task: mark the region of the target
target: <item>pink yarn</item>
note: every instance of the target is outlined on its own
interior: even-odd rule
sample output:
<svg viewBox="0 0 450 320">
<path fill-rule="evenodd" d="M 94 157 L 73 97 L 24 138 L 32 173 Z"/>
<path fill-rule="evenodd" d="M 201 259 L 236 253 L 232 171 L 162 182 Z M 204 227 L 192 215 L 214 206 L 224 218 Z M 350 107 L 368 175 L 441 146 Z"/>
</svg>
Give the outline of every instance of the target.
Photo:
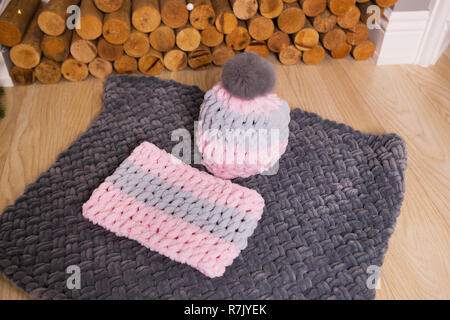
<svg viewBox="0 0 450 320">
<path fill-rule="evenodd" d="M 181 263 L 185 263 L 197 269 L 209 277 L 220 277 L 247 244 L 247 238 L 253 231 L 262 213 L 264 206 L 264 199 L 255 191 L 215 177 L 191 167 L 150 143 L 144 142 L 133 151 L 114 173 L 93 192 L 90 198 L 83 206 L 83 216 L 117 235 L 138 241 L 142 245 Z"/>
<path fill-rule="evenodd" d="M 290 108 L 286 102 L 273 93 L 266 94 L 250 100 L 244 100 L 231 94 L 219 83 L 206 93 L 200 110 L 198 126 L 196 130 L 196 144 L 202 155 L 202 164 L 214 175 L 224 179 L 232 179 L 238 177 L 247 177 L 264 172 L 274 166 L 286 149 L 289 134 Z M 268 138 L 272 147 L 265 147 L 269 143 Z"/>
<path fill-rule="evenodd" d="M 245 100 L 234 96 L 230 94 L 227 90 L 222 87 L 221 81 L 212 88 L 214 93 L 217 100 L 223 102 L 225 107 L 226 106 L 232 110 L 238 112 L 243 115 L 247 115 L 253 112 L 259 114 L 267 114 L 271 111 L 278 109 L 282 102 L 276 94 L 272 93 L 267 94 L 263 96 L 260 96 L 250 100 Z"/>
<path fill-rule="evenodd" d="M 245 202 L 240 203 L 239 209 L 247 213 L 252 219 L 259 220 L 262 214 L 264 206 L 264 201 L 260 195 L 254 190 L 243 187 L 228 180 L 219 179 L 207 173 L 192 168 L 170 154 L 163 152 L 152 143 L 144 142 L 127 158 L 144 169 L 157 175 L 167 181 L 199 198 L 204 199 L 213 204 L 234 208 L 240 200 L 245 199 Z"/>
<path fill-rule="evenodd" d="M 83 215 L 92 222 L 101 226 L 113 232 L 117 235 L 129 238 L 137 241 L 142 245 L 181 263 L 185 263 L 197 269 L 209 277 L 219 277 L 225 272 L 225 268 L 230 265 L 240 252 L 233 244 L 216 237 L 198 227 L 155 208 L 146 206 L 143 202 L 123 194 L 110 183 L 104 182 L 99 188 L 95 190 L 88 202 L 83 205 Z"/>
</svg>

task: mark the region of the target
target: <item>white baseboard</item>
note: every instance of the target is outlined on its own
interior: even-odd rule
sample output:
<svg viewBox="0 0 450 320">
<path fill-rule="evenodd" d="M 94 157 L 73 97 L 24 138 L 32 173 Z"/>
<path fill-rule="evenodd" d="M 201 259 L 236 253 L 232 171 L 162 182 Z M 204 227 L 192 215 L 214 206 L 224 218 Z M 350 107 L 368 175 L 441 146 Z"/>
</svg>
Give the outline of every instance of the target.
<svg viewBox="0 0 450 320">
<path fill-rule="evenodd" d="M 13 82 L 10 77 L 9 73 L 10 67 L 11 69 L 12 64 L 9 58 L 9 49 L 0 45 L 0 86 L 3 87 L 10 87 L 14 86 Z"/>
<path fill-rule="evenodd" d="M 380 24 L 382 28 L 373 30 L 370 35 L 370 39 L 376 44 L 376 50 L 374 57 L 377 65 L 408 64 L 413 64 L 416 59 L 417 53 L 420 47 L 422 39 L 430 13 L 429 11 L 396 12 L 388 9 Z"/>
<path fill-rule="evenodd" d="M 416 64 L 424 66 L 428 66 L 436 63 L 441 54 L 448 46 L 450 39 L 450 30 L 448 19 L 450 16 L 450 0 L 434 0 L 428 10 L 408 11 L 397 11 L 390 9 L 385 10 L 385 15 L 382 19 L 380 29 L 371 30 L 370 39 L 376 44 L 376 50 L 373 57 L 378 65 L 407 64 Z"/>
</svg>

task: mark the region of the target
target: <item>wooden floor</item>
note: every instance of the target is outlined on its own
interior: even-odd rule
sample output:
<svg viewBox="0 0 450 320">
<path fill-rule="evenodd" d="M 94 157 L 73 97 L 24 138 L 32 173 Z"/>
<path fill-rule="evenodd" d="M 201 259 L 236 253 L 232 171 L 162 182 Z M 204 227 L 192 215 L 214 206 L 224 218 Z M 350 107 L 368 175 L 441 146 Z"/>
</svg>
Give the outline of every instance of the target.
<svg viewBox="0 0 450 320">
<path fill-rule="evenodd" d="M 408 168 L 406 174 L 406 195 L 395 233 L 391 239 L 381 275 L 381 287 L 377 291 L 377 299 L 450 299 L 450 105 L 450 49 L 436 65 L 429 68 L 414 66 L 392 66 L 376 67 L 372 61 L 356 62 L 350 58 L 338 61 L 329 58 L 317 67 L 301 65 L 286 67 L 276 63 L 278 78 L 277 93 L 292 106 L 315 112 L 326 118 L 345 123 L 364 132 L 377 134 L 394 132 L 406 139 L 408 155 Z M 6 89 L 6 118 L 0 121 L 0 212 L 24 191 L 25 186 L 32 182 L 54 162 L 58 154 L 69 146 L 90 124 L 101 108 L 102 81 L 93 79 L 78 83 L 62 82 L 56 85 L 38 85 Z M 184 71 L 176 73 L 164 73 L 161 77 L 199 86 L 202 90 L 207 90 L 220 79 L 221 68 L 213 68 L 206 71 Z M 0 299 L 26 299 L 26 295 L 0 276 Z"/>
</svg>

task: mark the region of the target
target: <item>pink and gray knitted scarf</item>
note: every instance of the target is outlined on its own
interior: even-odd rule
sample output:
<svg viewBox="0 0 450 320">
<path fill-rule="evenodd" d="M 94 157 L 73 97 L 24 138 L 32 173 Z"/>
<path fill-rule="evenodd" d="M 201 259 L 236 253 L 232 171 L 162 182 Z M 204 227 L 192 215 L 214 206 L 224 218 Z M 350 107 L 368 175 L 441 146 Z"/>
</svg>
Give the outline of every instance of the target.
<svg viewBox="0 0 450 320">
<path fill-rule="evenodd" d="M 253 232 L 262 214 L 264 206 L 264 199 L 255 191 L 215 177 L 191 167 L 150 143 L 144 141 L 131 154 L 93 193 L 90 199 L 83 206 L 83 215 L 91 221 L 117 234 L 137 241 L 144 246 L 176 261 L 188 264 L 210 277 L 219 277 L 247 245 L 247 239 Z"/>
</svg>

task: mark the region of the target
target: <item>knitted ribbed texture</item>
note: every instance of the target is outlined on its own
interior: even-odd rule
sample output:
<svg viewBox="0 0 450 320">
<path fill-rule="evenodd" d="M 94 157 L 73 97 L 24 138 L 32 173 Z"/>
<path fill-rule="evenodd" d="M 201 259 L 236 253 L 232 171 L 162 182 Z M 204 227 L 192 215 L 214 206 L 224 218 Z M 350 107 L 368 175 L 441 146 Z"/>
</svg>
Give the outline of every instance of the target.
<svg viewBox="0 0 450 320">
<path fill-rule="evenodd" d="M 381 266 L 403 200 L 406 157 L 404 141 L 395 134 L 375 135 L 361 133 L 347 126 L 323 119 L 314 114 L 295 109 L 291 113 L 289 143 L 276 175 L 258 175 L 232 181 L 240 185 L 257 191 L 265 200 L 265 210 L 247 246 L 227 269 L 222 277 L 209 278 L 188 265 L 176 262 L 125 237 L 120 237 L 82 217 L 82 205 L 90 198 L 93 191 L 144 141 L 149 141 L 170 153 L 178 141 L 172 141 L 171 135 L 174 130 L 185 127 L 192 135 L 204 94 L 199 88 L 150 77 L 112 76 L 106 81 L 102 110 L 88 130 L 57 158 L 55 163 L 33 183 L 29 185 L 20 197 L 0 215 L 0 273 L 35 298 L 56 299 L 335 299 L 372 299 L 376 292 L 365 284 L 374 276 L 366 272 L 369 265 Z M 68 289 L 66 267 L 77 264 L 81 271 L 81 289 Z"/>
<path fill-rule="evenodd" d="M 206 93 L 200 110 L 199 123 L 196 134 L 196 144 L 203 157 L 202 163 L 212 174 L 225 179 L 232 179 L 238 177 L 248 177 L 262 172 L 272 167 L 280 158 L 285 151 L 288 143 L 290 114 L 290 109 L 286 101 L 280 99 L 277 95 L 272 93 L 249 100 L 240 99 L 231 95 L 219 83 Z"/>
<path fill-rule="evenodd" d="M 253 233 L 264 207 L 264 199 L 255 191 L 212 176 L 189 166 L 149 142 L 142 142 L 113 174 L 94 191 L 90 199 L 83 206 L 83 215 L 91 221 L 121 236 L 136 240 L 147 248 L 154 250 L 176 261 L 188 264 L 210 277 L 222 276 L 226 269 L 247 245 L 247 238 Z"/>
</svg>

